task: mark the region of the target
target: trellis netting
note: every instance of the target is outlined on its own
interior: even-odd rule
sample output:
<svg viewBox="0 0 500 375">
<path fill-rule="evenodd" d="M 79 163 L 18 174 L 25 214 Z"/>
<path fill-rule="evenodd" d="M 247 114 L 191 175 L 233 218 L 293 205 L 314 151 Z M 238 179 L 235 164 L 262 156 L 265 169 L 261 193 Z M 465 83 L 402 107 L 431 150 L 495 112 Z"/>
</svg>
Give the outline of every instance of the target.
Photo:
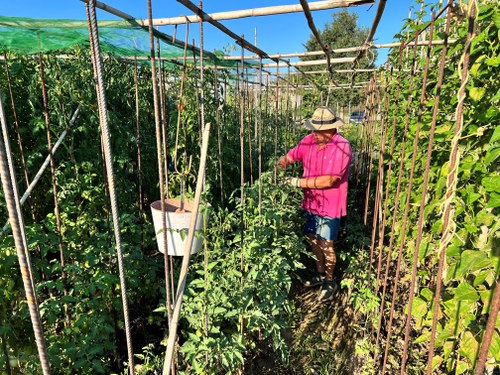
<svg viewBox="0 0 500 375">
<path fill-rule="evenodd" d="M 18 54 L 27 55 L 35 54 L 39 52 L 46 53 L 52 52 L 63 53 L 71 53 L 75 48 L 89 45 L 88 25 L 86 20 L 60 19 L 39 19 L 15 17 L 0 16 L 0 50 L 13 52 Z M 134 26 L 131 22 L 122 20 L 99 21 L 99 36 L 101 49 L 104 53 L 108 53 L 118 56 L 126 57 L 139 56 L 146 57 L 150 55 L 150 43 L 148 30 L 138 25 Z M 178 41 L 169 41 L 165 39 L 160 39 L 160 54 L 162 58 L 179 59 L 183 54 L 183 44 Z M 225 61 L 219 58 L 224 54 L 220 51 L 215 53 L 204 53 L 204 61 L 209 64 L 215 63 L 219 66 L 226 66 L 231 67 L 237 64 L 233 61 Z M 188 47 L 190 57 L 194 53 L 199 57 L 199 51 Z"/>
</svg>

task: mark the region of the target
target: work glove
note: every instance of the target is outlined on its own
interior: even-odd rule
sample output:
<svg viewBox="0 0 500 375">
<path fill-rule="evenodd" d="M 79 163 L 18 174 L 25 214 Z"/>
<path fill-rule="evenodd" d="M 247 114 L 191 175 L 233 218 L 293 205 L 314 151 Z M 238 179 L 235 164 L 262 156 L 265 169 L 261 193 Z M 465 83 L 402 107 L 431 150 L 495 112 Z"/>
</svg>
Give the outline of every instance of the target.
<svg viewBox="0 0 500 375">
<path fill-rule="evenodd" d="M 292 186 L 293 187 L 300 187 L 300 179 L 295 177 L 284 177 L 283 182 L 287 184 Z"/>
</svg>

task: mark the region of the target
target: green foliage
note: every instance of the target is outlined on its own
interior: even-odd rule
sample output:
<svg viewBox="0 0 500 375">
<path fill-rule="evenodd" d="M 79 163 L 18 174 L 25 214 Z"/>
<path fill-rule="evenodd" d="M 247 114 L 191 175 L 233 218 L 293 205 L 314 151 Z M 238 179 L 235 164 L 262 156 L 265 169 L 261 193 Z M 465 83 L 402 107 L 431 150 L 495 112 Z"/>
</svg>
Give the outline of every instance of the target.
<svg viewBox="0 0 500 375">
<path fill-rule="evenodd" d="M 64 131 L 74 110 L 81 103 L 80 114 L 54 157 L 65 267 L 61 266 L 50 171 L 45 172 L 25 207 L 27 235 L 43 325 L 53 372 L 87 374 L 120 372 L 126 357 L 120 284 L 101 153 L 99 121 L 90 57 L 86 50 L 73 50 L 73 59 L 57 59 L 52 55 L 43 55 L 52 142 Z M 181 360 L 186 372 L 194 365 L 199 372 L 207 350 L 218 350 L 211 366 L 218 368 L 239 368 L 257 341 L 273 337 L 273 343 L 285 357 L 286 349 L 279 330 L 286 325 L 287 311 L 285 300 L 290 286 L 290 275 L 296 266 L 297 235 L 292 231 L 293 210 L 285 204 L 286 194 L 271 184 L 269 173 L 263 180 L 265 208 L 262 213 L 256 213 L 257 185 L 245 186 L 248 196 L 244 208 L 236 197 L 241 182 L 233 176 L 244 175 L 245 181 L 257 180 L 259 155 L 255 150 L 258 139 L 262 145 L 262 160 L 267 162 L 275 151 L 284 152 L 284 142 L 293 142 L 286 129 L 291 126 L 291 114 L 285 110 L 286 103 L 266 102 L 257 110 L 244 115 L 244 172 L 240 171 L 240 138 L 234 124 L 239 124 L 241 103 L 252 105 L 253 96 L 235 91 L 230 76 L 220 73 L 216 88 L 214 72 L 206 72 L 204 98 L 206 121 L 212 123 L 206 182 L 205 199 L 211 202 L 219 227 L 207 227 L 207 235 L 218 246 L 208 251 L 228 262 L 212 261 L 206 275 L 214 289 L 207 289 L 200 298 L 195 295 L 201 287 L 197 278 L 205 272 L 200 259 L 193 266 L 194 278 L 187 294 L 186 311 L 194 311 L 201 300 L 214 321 L 210 337 L 203 336 L 205 347 L 192 340 L 200 322 L 183 318 Z M 136 357 L 142 372 L 158 371 L 162 357 L 160 342 L 166 329 L 166 320 L 152 310 L 165 298 L 163 264 L 158 258 L 148 206 L 159 197 L 154 118 L 150 69 L 147 64 L 139 65 L 137 90 L 139 113 L 136 119 L 135 65 L 107 56 L 103 64 L 113 156 L 129 307 L 134 338 L 145 349 Z M 199 106 L 200 100 L 199 71 L 189 65 L 183 94 L 180 98 L 180 72 L 178 68 L 162 67 L 166 84 L 165 91 L 168 194 L 192 196 L 197 178 L 200 137 Z M 0 254 L 0 339 L 7 349 L 0 352 L 0 363 L 8 355 L 16 372 L 39 373 L 39 364 L 12 236 L 2 235 Z M 8 53 L 8 65 L 28 176 L 33 177 L 48 153 L 38 60 Z M 8 93 L 4 101 L 11 135 L 16 135 L 13 110 Z M 244 211 L 247 227 L 242 244 L 235 237 Z M 243 271 L 237 271 L 238 251 L 250 262 Z M 21 152 L 16 142 L 12 142 L 16 168 L 21 166 Z M 239 283 L 242 276 L 248 280 L 241 292 L 222 281 Z M 246 333 L 237 333 L 240 309 Z M 26 184 L 23 172 L 17 175 L 20 191 Z M 231 298 L 215 308 L 225 290 Z M 179 102 L 182 106 L 177 144 L 177 120 Z M 139 176 L 142 181 L 143 202 L 139 202 Z M 6 71 L 0 69 L 0 82 L 7 82 Z M 266 125 L 260 129 L 255 125 L 258 115 Z M 138 144 L 141 148 L 141 171 L 137 159 Z M 274 277 L 283 281 L 281 285 L 268 284 Z M 6 208 L 2 198 L 0 212 L 6 218 Z M 273 125 L 284 129 L 278 135 L 273 131 Z M 278 201 L 285 205 L 279 210 L 275 205 Z M 259 263 L 259 258 L 266 259 L 266 264 Z"/>
<path fill-rule="evenodd" d="M 262 165 L 265 172 L 259 180 L 259 157 L 265 164 L 297 142 L 298 134 L 292 124 L 292 112 L 306 114 L 326 91 L 307 94 L 303 108 L 291 110 L 290 103 L 278 101 L 267 89 L 256 106 L 255 97 L 235 88 L 234 77 L 206 72 L 204 90 L 205 120 L 212 123 L 204 200 L 211 202 L 210 224 L 205 228 L 205 250 L 193 257 L 179 329 L 177 368 L 182 373 L 237 373 L 261 346 L 271 346 L 282 364 L 291 360 L 285 340 L 285 330 L 296 315 L 289 294 L 303 244 L 300 234 L 299 192 L 273 183 L 272 164 Z M 62 268 L 50 173 L 44 175 L 25 208 L 26 227 L 42 321 L 52 367 L 55 374 L 88 374 L 122 372 L 126 356 L 119 280 L 99 139 L 99 124 L 90 58 L 85 50 L 76 49 L 73 59 L 57 59 L 51 55 L 43 55 L 53 141 L 61 134 L 78 104 L 82 105 L 81 113 L 54 158 L 65 264 Z M 384 173 L 385 200 L 389 203 L 385 232 L 381 250 L 382 264 L 389 260 L 388 291 L 384 300 L 375 288 L 375 263 L 370 264 L 370 239 L 363 224 L 360 204 L 365 198 L 366 181 L 351 182 L 347 231 L 338 260 L 346 264 L 341 284 L 348 305 L 355 310 L 355 354 L 364 361 L 359 370 L 363 373 L 378 372 L 389 308 L 394 307 L 393 337 L 390 341 L 388 362 L 392 371 L 399 366 L 406 313 L 414 251 L 418 251 L 418 281 L 412 310 L 411 349 L 407 372 L 418 373 L 424 371 L 433 317 L 439 245 L 443 229 L 442 206 L 447 189 L 450 153 L 461 75 L 459 69 L 467 27 L 459 8 L 455 9 L 451 36 L 458 41 L 449 46 L 424 213 L 424 233 L 420 248 L 415 249 L 416 225 L 406 228 L 397 298 L 391 307 L 397 248 L 402 244 L 402 219 L 417 223 L 441 46 L 432 49 L 413 188 L 407 192 L 419 103 L 415 98 L 407 111 L 408 97 L 418 98 L 423 84 L 421 74 L 417 74 L 411 91 L 407 74 L 396 71 L 383 73 L 390 97 L 394 99 L 398 80 L 401 84 L 401 100 L 391 102 L 387 112 L 389 129 L 383 171 L 392 159 L 393 174 Z M 470 71 L 464 110 L 465 122 L 459 145 L 458 185 L 453 202 L 453 237 L 445 252 L 443 291 L 439 302 L 434 372 L 446 373 L 473 373 L 499 271 L 500 147 L 500 89 L 500 46 L 492 42 L 500 36 L 500 4 L 485 1 L 479 8 L 477 31 L 471 47 Z M 136 343 L 137 374 L 161 372 L 167 326 L 163 266 L 157 251 L 147 206 L 159 197 L 155 133 L 150 66 L 138 66 L 139 135 L 136 130 L 134 66 L 109 56 L 104 63 L 109 116 L 129 303 Z M 162 67 L 165 85 L 165 131 L 169 196 L 193 196 L 199 163 L 201 90 L 198 70 L 189 65 L 182 97 L 178 67 Z M 9 364 L 16 373 L 40 373 L 39 363 L 12 235 L 0 237 L 0 362 Z M 47 154 L 38 60 L 7 54 L 28 177 L 33 177 Z M 357 27 L 355 16 L 346 11 L 336 13 L 321 34 L 331 49 L 363 43 L 367 32 Z M 316 347 L 306 339 L 312 368 L 320 373 L 338 368 L 330 347 Z M 344 134 L 358 150 L 364 146 L 361 126 L 345 126 Z M 500 342 L 497 324 L 488 358 L 488 366 L 497 365 Z M 427 24 L 407 20 L 399 37 L 405 39 Z M 402 191 L 395 211 L 397 177 L 395 170 L 403 154 Z M 12 140 L 15 136 L 14 115 L 8 96 L 4 99 Z M 333 99 L 344 104 L 361 100 L 358 92 L 350 96 L 339 91 Z M 382 328 L 378 347 L 366 339 L 370 329 Z M 21 166 L 21 151 L 13 140 L 15 165 Z M 437 20 L 435 39 L 443 37 L 443 20 Z M 362 59 L 360 67 L 371 66 L 374 57 L 369 54 Z M 143 202 L 138 202 L 138 177 L 142 179 Z M 409 115 L 408 137 L 403 143 L 404 120 Z M 24 173 L 17 173 L 19 187 L 26 187 Z M 333 342 L 331 331 L 320 335 L 322 341 Z M 137 157 L 137 145 L 143 151 L 139 175 Z M 399 55 L 394 49 L 389 62 L 397 66 Z M 403 56 L 403 68 L 411 64 L 411 54 Z M 392 252 L 388 254 L 390 233 L 395 234 Z M 423 66 L 425 55 L 417 53 L 417 66 Z M 409 214 L 404 219 L 402 206 L 410 202 Z M 241 181 L 234 176 L 244 176 L 243 202 L 241 198 Z M 380 139 L 375 139 L 372 151 L 378 154 Z M 0 82 L 6 83 L 6 70 L 0 70 Z M 389 156 L 389 142 L 395 140 L 395 150 Z M 319 50 L 312 38 L 306 48 Z M 0 213 L 6 218 L 6 207 L 1 200 Z M 262 144 L 262 156 L 255 152 L 258 141 Z M 417 17 L 426 19 L 429 5 Z M 376 166 L 371 173 L 372 183 L 378 172 Z M 326 85 L 326 76 L 317 81 Z M 244 134 L 237 131 L 242 122 Z M 375 193 L 367 192 L 372 202 Z"/>
<path fill-rule="evenodd" d="M 444 277 L 438 312 L 435 356 L 433 362 L 434 371 L 441 373 L 473 373 L 490 308 L 490 301 L 499 273 L 499 246 L 500 228 L 496 220 L 499 211 L 498 188 L 500 184 L 498 165 L 498 124 L 500 113 L 494 103 L 500 86 L 498 57 L 500 48 L 490 40 L 497 38 L 500 30 L 494 18 L 500 11 L 499 3 L 485 2 L 479 8 L 475 35 L 471 46 L 470 69 L 464 108 L 464 124 L 459 145 L 458 183 L 453 201 L 451 223 L 452 239 L 445 251 Z M 420 249 L 414 249 L 417 231 L 414 227 L 418 219 L 424 169 L 429 138 L 429 132 L 437 79 L 437 67 L 443 46 L 435 47 L 431 51 L 429 76 L 426 89 L 427 98 L 422 107 L 423 112 L 413 188 L 408 197 L 405 188 L 408 184 L 419 105 L 415 99 L 407 110 L 408 97 L 418 98 L 422 89 L 422 76 L 417 73 L 411 92 L 408 77 L 386 72 L 390 93 L 394 98 L 397 83 L 401 83 L 401 99 L 399 105 L 392 101 L 388 113 L 389 135 L 395 123 L 395 149 L 392 159 L 388 152 L 391 139 L 387 140 L 384 170 L 392 162 L 393 173 L 388 183 L 388 214 L 382 253 L 383 260 L 387 259 L 387 244 L 391 234 L 395 234 L 386 300 L 382 301 L 384 317 L 388 317 L 390 309 L 394 309 L 394 325 L 390 342 L 388 363 L 397 367 L 400 362 L 401 343 L 397 333 L 404 331 L 409 293 L 414 293 L 409 287 L 414 251 L 419 251 L 416 294 L 412 309 L 412 326 L 410 341 L 413 345 L 407 365 L 408 373 L 418 373 L 425 368 L 427 360 L 427 343 L 430 339 L 433 316 L 438 254 L 443 229 L 442 206 L 448 189 L 447 182 L 449 172 L 450 142 L 454 135 L 457 93 L 461 80 L 461 71 L 457 68 L 462 62 L 468 21 L 455 9 L 451 37 L 459 39 L 448 48 L 429 177 L 429 186 L 425 201 L 423 237 Z M 402 258 L 401 273 L 395 305 L 391 304 L 393 285 L 396 250 L 400 245 L 403 219 L 409 221 Z M 498 344 L 498 331 L 494 330 L 487 366 L 494 366 L 499 360 L 495 350 Z M 404 154 L 399 210 L 394 211 L 399 163 Z M 400 36 L 411 35 L 424 26 L 413 20 L 408 20 Z M 437 21 L 434 38 L 441 38 L 444 25 L 442 19 Z M 409 112 L 409 132 L 405 144 L 403 140 L 403 126 Z M 391 52 L 391 63 L 398 67 L 399 52 Z M 426 53 L 417 53 L 417 66 L 423 66 Z M 403 217 L 403 207 L 409 198 L 410 204 L 408 215 Z M 403 66 L 409 66 L 412 56 L 403 56 Z M 393 215 L 396 215 L 396 227 L 391 227 Z M 428 7 L 418 16 L 425 19 Z M 386 346 L 381 346 L 377 351 L 383 353 Z"/>
<path fill-rule="evenodd" d="M 230 200 L 235 210 L 223 209 L 210 213 L 210 225 L 206 228 L 205 249 L 193 261 L 183 303 L 181 330 L 180 366 L 187 373 L 203 373 L 234 372 L 242 367 L 247 356 L 263 341 L 269 340 L 283 362 L 287 357 L 287 349 L 282 334 L 288 323 L 291 305 L 288 294 L 291 286 L 291 276 L 300 265 L 298 258 L 303 247 L 299 226 L 299 194 L 289 188 L 277 188 L 272 182 L 272 173 L 266 173 L 253 186 L 246 186 L 244 205 L 236 192 Z M 259 206 L 259 184 L 262 190 L 262 201 Z M 165 311 L 165 307 L 161 306 L 156 311 Z"/>
</svg>

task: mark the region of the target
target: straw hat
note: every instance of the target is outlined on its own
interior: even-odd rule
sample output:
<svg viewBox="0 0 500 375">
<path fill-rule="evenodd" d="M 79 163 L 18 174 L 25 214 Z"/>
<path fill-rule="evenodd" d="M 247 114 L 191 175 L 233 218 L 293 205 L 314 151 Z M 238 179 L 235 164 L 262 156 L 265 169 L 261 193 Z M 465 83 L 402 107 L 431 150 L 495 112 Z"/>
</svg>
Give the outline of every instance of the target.
<svg viewBox="0 0 500 375">
<path fill-rule="evenodd" d="M 335 128 L 339 128 L 345 123 L 338 116 L 337 118 L 335 111 L 329 107 L 323 106 L 319 106 L 314 112 L 311 119 L 305 121 L 303 125 L 309 130 L 318 131 L 327 130 Z"/>
</svg>

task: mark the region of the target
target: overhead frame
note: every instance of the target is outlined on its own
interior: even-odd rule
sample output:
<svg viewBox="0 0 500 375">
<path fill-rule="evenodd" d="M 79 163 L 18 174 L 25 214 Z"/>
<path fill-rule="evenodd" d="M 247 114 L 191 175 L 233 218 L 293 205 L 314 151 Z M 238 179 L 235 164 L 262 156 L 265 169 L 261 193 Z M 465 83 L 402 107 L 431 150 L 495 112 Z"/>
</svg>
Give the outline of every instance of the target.
<svg viewBox="0 0 500 375">
<path fill-rule="evenodd" d="M 284 14 L 302 12 L 303 10 L 301 5 L 294 4 L 292 5 L 287 5 L 266 7 L 215 13 L 209 14 L 212 19 L 217 21 L 272 15 Z M 370 4 L 374 4 L 375 0 L 328 0 L 326 1 L 317 1 L 309 3 L 309 9 L 313 11 L 349 7 Z M 153 19 L 153 26 L 174 25 L 184 24 L 187 22 L 195 23 L 200 21 L 200 17 L 197 15 L 191 15 L 186 17 L 182 16 L 178 17 Z M 139 23 L 145 26 L 149 24 L 148 20 L 138 20 Z"/>
</svg>

